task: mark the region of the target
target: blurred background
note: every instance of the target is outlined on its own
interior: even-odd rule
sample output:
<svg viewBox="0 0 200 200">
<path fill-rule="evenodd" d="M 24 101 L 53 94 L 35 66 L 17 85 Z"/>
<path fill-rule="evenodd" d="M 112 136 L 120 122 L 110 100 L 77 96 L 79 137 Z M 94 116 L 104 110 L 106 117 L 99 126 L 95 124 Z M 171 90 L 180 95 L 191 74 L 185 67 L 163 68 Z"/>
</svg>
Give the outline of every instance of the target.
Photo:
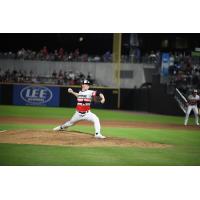
<svg viewBox="0 0 200 200">
<path fill-rule="evenodd" d="M 0 104 L 44 106 L 57 106 L 70 107 L 74 106 L 74 100 L 66 94 L 66 88 L 70 86 L 76 89 L 80 88 L 80 84 L 83 79 L 88 79 L 91 83 L 93 89 L 101 90 L 106 94 L 107 102 L 104 106 L 98 105 L 94 106 L 102 108 L 130 110 L 163 114 L 181 115 L 182 112 L 174 99 L 175 89 L 177 88 L 186 96 L 195 88 L 200 88 L 200 34 L 172 33 L 100 33 L 51 33 L 35 34 L 12 33 L 8 34 L 0 34 Z M 42 89 L 38 87 L 48 88 L 55 99 L 46 103 L 47 97 L 41 97 L 40 93 Z M 29 91 L 21 92 L 25 88 L 30 86 Z M 36 100 L 40 98 L 44 99 Z"/>
</svg>

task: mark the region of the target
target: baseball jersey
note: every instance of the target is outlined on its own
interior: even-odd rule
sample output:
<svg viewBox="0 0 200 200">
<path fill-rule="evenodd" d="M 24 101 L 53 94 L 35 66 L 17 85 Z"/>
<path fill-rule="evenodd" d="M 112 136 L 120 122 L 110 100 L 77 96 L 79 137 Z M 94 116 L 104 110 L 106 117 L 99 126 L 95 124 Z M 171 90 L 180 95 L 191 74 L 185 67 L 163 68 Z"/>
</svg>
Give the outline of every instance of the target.
<svg viewBox="0 0 200 200">
<path fill-rule="evenodd" d="M 90 110 L 90 106 L 93 96 L 97 95 L 96 94 L 96 91 L 91 90 L 88 90 L 84 91 L 79 91 L 77 99 L 77 103 L 76 110 L 80 112 L 85 112 Z"/>
<path fill-rule="evenodd" d="M 200 100 L 200 99 L 199 95 L 194 95 L 196 96 L 190 95 L 188 97 L 189 104 L 192 105 L 197 105 L 197 101 Z"/>
</svg>

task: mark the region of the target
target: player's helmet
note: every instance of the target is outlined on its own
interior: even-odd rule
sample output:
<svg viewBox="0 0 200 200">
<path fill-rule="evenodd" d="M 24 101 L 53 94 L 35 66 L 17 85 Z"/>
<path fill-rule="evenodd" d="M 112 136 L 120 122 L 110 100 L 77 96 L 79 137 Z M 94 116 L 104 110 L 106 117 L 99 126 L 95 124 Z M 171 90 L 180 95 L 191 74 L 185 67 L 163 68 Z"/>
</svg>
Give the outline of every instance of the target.
<svg viewBox="0 0 200 200">
<path fill-rule="evenodd" d="M 82 86 L 82 84 L 86 84 L 90 85 L 90 82 L 89 81 L 85 79 L 85 81 L 84 79 L 81 83 Z"/>
</svg>

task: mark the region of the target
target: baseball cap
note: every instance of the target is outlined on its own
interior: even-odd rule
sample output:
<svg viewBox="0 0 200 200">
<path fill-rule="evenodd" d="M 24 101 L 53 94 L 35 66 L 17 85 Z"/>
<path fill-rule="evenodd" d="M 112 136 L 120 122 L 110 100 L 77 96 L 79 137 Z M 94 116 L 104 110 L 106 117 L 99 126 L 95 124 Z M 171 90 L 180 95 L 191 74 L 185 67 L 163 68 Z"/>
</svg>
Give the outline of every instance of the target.
<svg viewBox="0 0 200 200">
<path fill-rule="evenodd" d="M 197 89 L 194 89 L 193 92 L 196 93 L 197 93 Z"/>
<path fill-rule="evenodd" d="M 85 79 L 85 80 L 82 81 L 81 84 L 88 84 L 89 86 L 90 82 L 89 81 Z"/>
</svg>

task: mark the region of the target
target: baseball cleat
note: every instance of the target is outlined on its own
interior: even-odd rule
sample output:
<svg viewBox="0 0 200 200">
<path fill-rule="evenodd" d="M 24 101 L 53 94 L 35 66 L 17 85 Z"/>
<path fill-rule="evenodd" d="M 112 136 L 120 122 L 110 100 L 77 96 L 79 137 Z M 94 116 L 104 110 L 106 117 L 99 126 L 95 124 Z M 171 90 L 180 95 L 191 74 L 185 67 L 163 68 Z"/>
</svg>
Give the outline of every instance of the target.
<svg viewBox="0 0 200 200">
<path fill-rule="evenodd" d="M 59 131 L 64 130 L 61 126 L 58 126 L 53 129 L 55 131 Z"/>
<path fill-rule="evenodd" d="M 106 137 L 100 134 L 97 134 L 96 132 L 95 137 L 95 138 L 100 139 L 105 139 Z"/>
</svg>

